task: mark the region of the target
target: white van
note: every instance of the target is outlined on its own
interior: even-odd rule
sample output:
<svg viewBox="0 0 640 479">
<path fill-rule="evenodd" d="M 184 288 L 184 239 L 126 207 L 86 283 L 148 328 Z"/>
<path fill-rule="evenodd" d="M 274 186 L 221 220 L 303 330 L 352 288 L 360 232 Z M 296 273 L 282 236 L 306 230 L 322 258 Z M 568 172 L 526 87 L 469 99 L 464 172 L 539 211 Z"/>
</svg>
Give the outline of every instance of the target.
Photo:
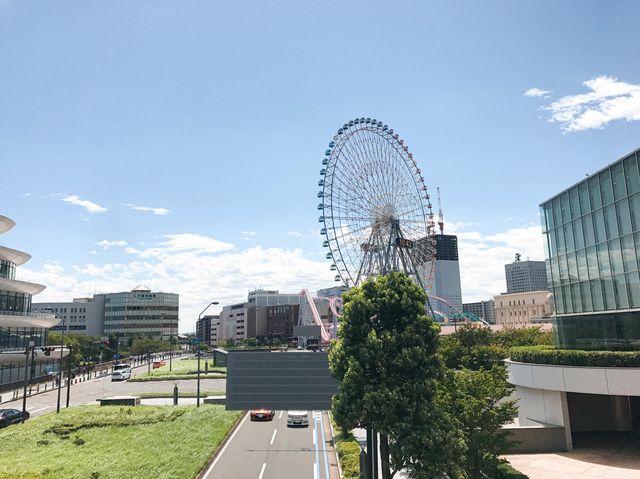
<svg viewBox="0 0 640 479">
<path fill-rule="evenodd" d="M 298 426 L 307 427 L 309 426 L 308 413 L 307 411 L 288 411 L 287 420 L 287 426 Z"/>
</svg>

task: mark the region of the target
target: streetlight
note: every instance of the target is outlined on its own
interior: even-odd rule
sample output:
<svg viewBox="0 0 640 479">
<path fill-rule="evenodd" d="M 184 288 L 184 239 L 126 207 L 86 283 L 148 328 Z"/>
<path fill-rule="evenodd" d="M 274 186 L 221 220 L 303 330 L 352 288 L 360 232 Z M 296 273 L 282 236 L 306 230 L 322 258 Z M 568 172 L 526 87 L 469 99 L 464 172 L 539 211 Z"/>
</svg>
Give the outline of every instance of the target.
<svg viewBox="0 0 640 479">
<path fill-rule="evenodd" d="M 62 362 L 64 347 L 64 338 L 66 317 L 62 318 L 56 313 L 52 307 L 49 307 L 44 310 L 50 312 L 57 318 L 62 320 L 61 347 L 58 376 L 58 385 L 57 400 L 56 413 L 59 413 L 60 409 L 61 396 L 62 374 Z"/>
<path fill-rule="evenodd" d="M 197 407 L 201 406 L 200 405 L 200 357 L 202 357 L 198 354 L 198 358 L 197 381 Z M 217 305 L 220 303 L 216 301 L 213 301 L 206 306 L 199 315 L 198 320 L 199 323 L 202 318 L 202 316 L 209 307 L 213 305 Z"/>
<path fill-rule="evenodd" d="M 31 376 L 29 373 L 29 355 L 31 352 L 31 370 L 35 369 L 34 368 L 35 345 L 34 341 L 29 341 L 28 345 L 25 351 L 25 377 L 23 395 L 23 400 L 22 423 L 24 423 L 26 416 L 26 408 L 27 390 L 27 386 L 30 385 L 30 380 Z"/>
</svg>

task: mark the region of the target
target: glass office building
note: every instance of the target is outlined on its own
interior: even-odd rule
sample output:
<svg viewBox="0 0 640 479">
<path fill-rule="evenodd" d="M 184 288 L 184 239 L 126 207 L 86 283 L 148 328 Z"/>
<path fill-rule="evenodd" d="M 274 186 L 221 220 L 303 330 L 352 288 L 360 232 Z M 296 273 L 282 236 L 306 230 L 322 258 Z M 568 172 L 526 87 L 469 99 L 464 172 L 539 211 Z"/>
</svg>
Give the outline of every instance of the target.
<svg viewBox="0 0 640 479">
<path fill-rule="evenodd" d="M 640 149 L 606 167 L 540 205 L 549 289 L 553 295 L 554 314 L 559 345 L 563 347 L 584 348 L 640 348 L 640 279 L 639 272 L 640 248 Z"/>
</svg>

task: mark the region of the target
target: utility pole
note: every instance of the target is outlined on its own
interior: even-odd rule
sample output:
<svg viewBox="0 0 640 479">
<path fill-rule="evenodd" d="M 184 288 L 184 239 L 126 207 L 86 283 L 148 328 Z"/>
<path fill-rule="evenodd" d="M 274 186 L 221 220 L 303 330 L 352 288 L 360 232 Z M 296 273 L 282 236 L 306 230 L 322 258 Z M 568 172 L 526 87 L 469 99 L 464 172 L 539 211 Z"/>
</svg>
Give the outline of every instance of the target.
<svg viewBox="0 0 640 479">
<path fill-rule="evenodd" d="M 71 345 L 69 348 L 69 361 L 68 376 L 67 389 L 66 404 L 66 408 L 69 408 L 70 398 L 70 388 L 72 380 L 72 363 L 73 359 L 72 355 L 73 351 Z"/>
</svg>

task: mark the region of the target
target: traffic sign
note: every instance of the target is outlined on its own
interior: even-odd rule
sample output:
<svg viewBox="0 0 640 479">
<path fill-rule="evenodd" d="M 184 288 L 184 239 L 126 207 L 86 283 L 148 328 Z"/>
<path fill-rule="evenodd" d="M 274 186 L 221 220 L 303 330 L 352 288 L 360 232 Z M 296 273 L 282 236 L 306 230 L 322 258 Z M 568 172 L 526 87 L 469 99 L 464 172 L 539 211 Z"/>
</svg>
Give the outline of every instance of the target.
<svg viewBox="0 0 640 479">
<path fill-rule="evenodd" d="M 121 357 L 120 355 L 116 353 L 116 354 L 113 355 L 114 360 L 115 359 L 119 359 Z"/>
</svg>

